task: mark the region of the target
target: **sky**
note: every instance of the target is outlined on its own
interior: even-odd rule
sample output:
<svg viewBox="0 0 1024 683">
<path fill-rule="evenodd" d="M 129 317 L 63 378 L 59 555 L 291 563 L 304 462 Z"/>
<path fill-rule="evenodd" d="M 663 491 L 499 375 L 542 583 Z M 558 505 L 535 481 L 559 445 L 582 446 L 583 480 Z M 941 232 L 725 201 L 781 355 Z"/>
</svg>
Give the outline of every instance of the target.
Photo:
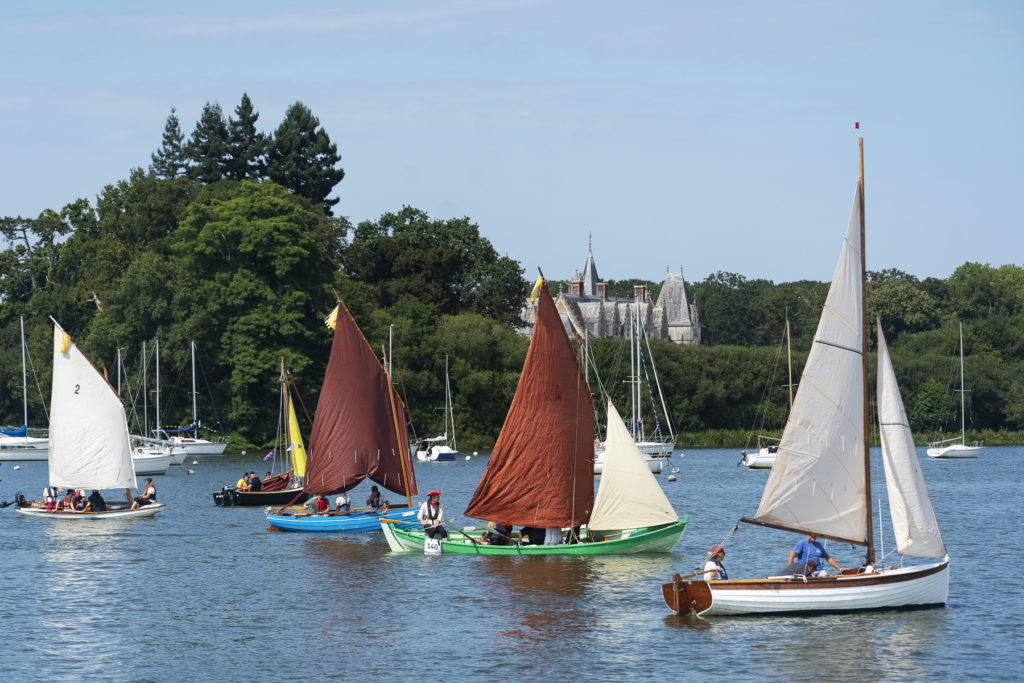
<svg viewBox="0 0 1024 683">
<path fill-rule="evenodd" d="M 84 197 L 90 201 L 139 166 L 147 169 L 173 105 L 187 139 L 207 102 L 217 102 L 230 115 L 247 92 L 267 133 L 278 127 L 288 106 L 300 100 L 317 116 L 343 158 L 336 213 L 358 223 L 411 205 L 437 219 L 469 217 L 500 254 L 519 260 L 528 279 L 541 268 L 549 279 L 568 279 L 585 264 L 589 239 L 601 279 L 661 279 L 681 269 L 692 283 L 720 270 L 775 282 L 831 279 L 849 217 L 858 175 L 858 136 L 864 137 L 868 269 L 900 269 L 918 277 L 947 277 L 965 262 L 1024 265 L 1024 231 L 1018 211 L 1024 185 L 1024 3 L 1013 1 L 880 1 L 494 0 L 246 2 L 40 2 L 4 4 L 0 12 L 0 216 L 32 217 Z"/>
</svg>

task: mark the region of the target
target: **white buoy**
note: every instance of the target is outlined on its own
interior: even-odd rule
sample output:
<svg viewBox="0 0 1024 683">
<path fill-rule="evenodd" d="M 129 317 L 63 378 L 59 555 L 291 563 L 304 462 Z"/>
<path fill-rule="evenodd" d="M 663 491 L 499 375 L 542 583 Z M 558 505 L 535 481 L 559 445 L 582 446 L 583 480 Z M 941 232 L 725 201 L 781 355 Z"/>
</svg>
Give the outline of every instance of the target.
<svg viewBox="0 0 1024 683">
<path fill-rule="evenodd" d="M 465 456 L 465 460 L 469 461 L 471 458 L 471 456 L 467 455 Z"/>
<path fill-rule="evenodd" d="M 186 472 L 187 475 L 191 475 L 194 474 L 194 470 L 190 469 L 187 469 Z"/>
<path fill-rule="evenodd" d="M 192 464 L 195 465 L 199 464 L 197 460 L 193 460 Z"/>
<path fill-rule="evenodd" d="M 21 469 L 19 465 L 16 465 L 12 468 L 15 470 L 19 470 Z"/>
<path fill-rule="evenodd" d="M 474 456 L 478 455 L 478 453 L 479 452 L 475 451 L 473 453 Z"/>
<path fill-rule="evenodd" d="M 241 453 L 242 456 L 246 455 L 246 450 L 242 450 Z"/>
<path fill-rule="evenodd" d="M 673 482 L 677 480 L 676 479 L 675 475 L 671 475 L 671 473 L 667 478 L 667 479 L 669 482 Z"/>
<path fill-rule="evenodd" d="M 673 473 L 677 473 L 679 472 L 679 468 L 673 468 L 672 471 Z"/>
</svg>

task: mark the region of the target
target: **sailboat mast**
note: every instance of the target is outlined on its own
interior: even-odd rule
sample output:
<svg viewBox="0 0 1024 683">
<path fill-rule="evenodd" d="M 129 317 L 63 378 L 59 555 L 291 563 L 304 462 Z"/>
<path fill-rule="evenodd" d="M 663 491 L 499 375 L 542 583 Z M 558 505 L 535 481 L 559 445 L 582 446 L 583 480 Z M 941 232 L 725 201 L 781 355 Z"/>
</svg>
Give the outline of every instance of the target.
<svg viewBox="0 0 1024 683">
<path fill-rule="evenodd" d="M 392 380 L 390 372 L 391 365 L 390 354 L 386 355 L 386 363 L 387 383 L 392 412 L 392 420 L 395 427 L 396 435 L 400 450 L 399 455 L 408 508 L 412 507 L 409 483 L 409 476 L 406 470 L 406 458 L 408 454 L 408 446 L 406 440 L 402 439 L 401 432 L 402 426 L 400 425 L 395 398 L 395 390 L 392 384 Z"/>
<path fill-rule="evenodd" d="M 197 403 L 196 381 L 195 364 L 195 343 L 194 339 L 191 343 L 191 353 L 192 387 L 193 416 L 194 436 L 198 440 Z"/>
<path fill-rule="evenodd" d="M 789 406 L 790 413 L 792 412 L 793 406 L 793 392 L 792 371 L 791 348 L 791 343 L 790 324 L 787 314 L 786 321 L 787 357 L 788 373 Z"/>
<path fill-rule="evenodd" d="M 867 564 L 874 564 L 875 559 L 872 508 L 870 454 L 869 408 L 868 385 L 868 323 L 866 285 L 865 215 L 863 139 L 861 136 L 858 140 L 859 146 L 859 190 L 860 239 L 861 276 L 862 282 L 861 293 L 862 319 L 861 323 L 862 337 L 863 439 L 865 478 L 865 497 Z"/>
<path fill-rule="evenodd" d="M 961 352 L 961 443 L 967 445 L 967 415 L 964 410 L 964 324 L 961 322 Z M 28 418 L 26 418 L 26 424 L 28 424 Z"/>
<path fill-rule="evenodd" d="M 29 377 L 25 370 L 25 314 L 22 317 L 22 389 L 23 405 L 25 405 L 25 436 L 27 440 L 29 436 Z M 964 389 L 964 339 L 962 335 L 961 340 L 961 388 Z"/>
<path fill-rule="evenodd" d="M 155 343 L 156 363 L 155 369 L 156 373 L 156 393 L 155 410 L 156 424 L 155 428 L 157 431 L 155 436 L 159 437 L 159 430 L 161 429 L 160 412 L 160 376 L 159 353 L 159 340 L 157 339 Z"/>
</svg>

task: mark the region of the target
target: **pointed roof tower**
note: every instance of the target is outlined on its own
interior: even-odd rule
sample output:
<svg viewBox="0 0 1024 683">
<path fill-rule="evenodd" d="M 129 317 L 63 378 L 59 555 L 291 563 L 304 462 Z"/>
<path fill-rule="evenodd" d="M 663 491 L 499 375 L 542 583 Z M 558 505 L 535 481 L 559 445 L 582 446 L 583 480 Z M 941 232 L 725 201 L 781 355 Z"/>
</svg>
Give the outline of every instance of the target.
<svg viewBox="0 0 1024 683">
<path fill-rule="evenodd" d="M 583 290 L 582 294 L 585 296 L 597 296 L 597 284 L 600 280 L 597 272 L 592 253 L 592 234 L 588 236 L 588 254 L 586 263 L 583 274 Z"/>
</svg>

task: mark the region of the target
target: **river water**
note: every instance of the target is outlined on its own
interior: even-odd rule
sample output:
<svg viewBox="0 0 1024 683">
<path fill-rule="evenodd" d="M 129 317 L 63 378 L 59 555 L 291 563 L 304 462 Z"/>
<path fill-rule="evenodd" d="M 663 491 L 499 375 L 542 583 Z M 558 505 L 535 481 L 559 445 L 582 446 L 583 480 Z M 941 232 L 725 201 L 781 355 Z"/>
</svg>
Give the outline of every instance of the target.
<svg viewBox="0 0 1024 683">
<path fill-rule="evenodd" d="M 946 608 L 816 617 L 684 619 L 668 613 L 659 588 L 675 571 L 688 572 L 731 530 L 739 516 L 754 514 L 768 472 L 736 468 L 736 450 L 692 450 L 674 459 L 677 481 L 668 482 L 668 470 L 658 477 L 678 512 L 692 517 L 685 535 L 673 554 L 587 558 L 394 555 L 380 534 L 312 535 L 268 531 L 261 509 L 214 507 L 211 492 L 262 463 L 240 454 L 204 459 L 156 478 L 159 497 L 169 508 L 154 519 L 123 522 L 73 523 L 23 518 L 12 507 L 1 510 L 2 566 L 0 573 L 0 671 L 26 679 L 197 681 L 216 677 L 262 681 L 343 679 L 372 680 L 413 675 L 443 680 L 507 677 L 547 680 L 872 680 L 939 680 L 968 676 L 990 680 L 1019 680 L 1023 675 L 1024 595 L 1019 576 L 1024 455 L 1024 447 L 990 447 L 975 460 L 921 460 L 953 567 Z M 745 525 L 727 544 L 726 564 L 732 577 L 762 576 L 784 565 L 796 535 Z M 487 460 L 482 455 L 466 462 L 417 464 L 420 490 L 442 489 L 446 515 L 469 525 L 461 516 Z M 4 463 L 0 470 L 0 500 L 11 500 L 17 490 L 37 499 L 46 483 L 46 463 Z M 858 563 L 858 552 L 834 542 L 828 548 L 844 566 Z M 365 483 L 353 491 L 353 501 L 363 502 Z"/>
</svg>

